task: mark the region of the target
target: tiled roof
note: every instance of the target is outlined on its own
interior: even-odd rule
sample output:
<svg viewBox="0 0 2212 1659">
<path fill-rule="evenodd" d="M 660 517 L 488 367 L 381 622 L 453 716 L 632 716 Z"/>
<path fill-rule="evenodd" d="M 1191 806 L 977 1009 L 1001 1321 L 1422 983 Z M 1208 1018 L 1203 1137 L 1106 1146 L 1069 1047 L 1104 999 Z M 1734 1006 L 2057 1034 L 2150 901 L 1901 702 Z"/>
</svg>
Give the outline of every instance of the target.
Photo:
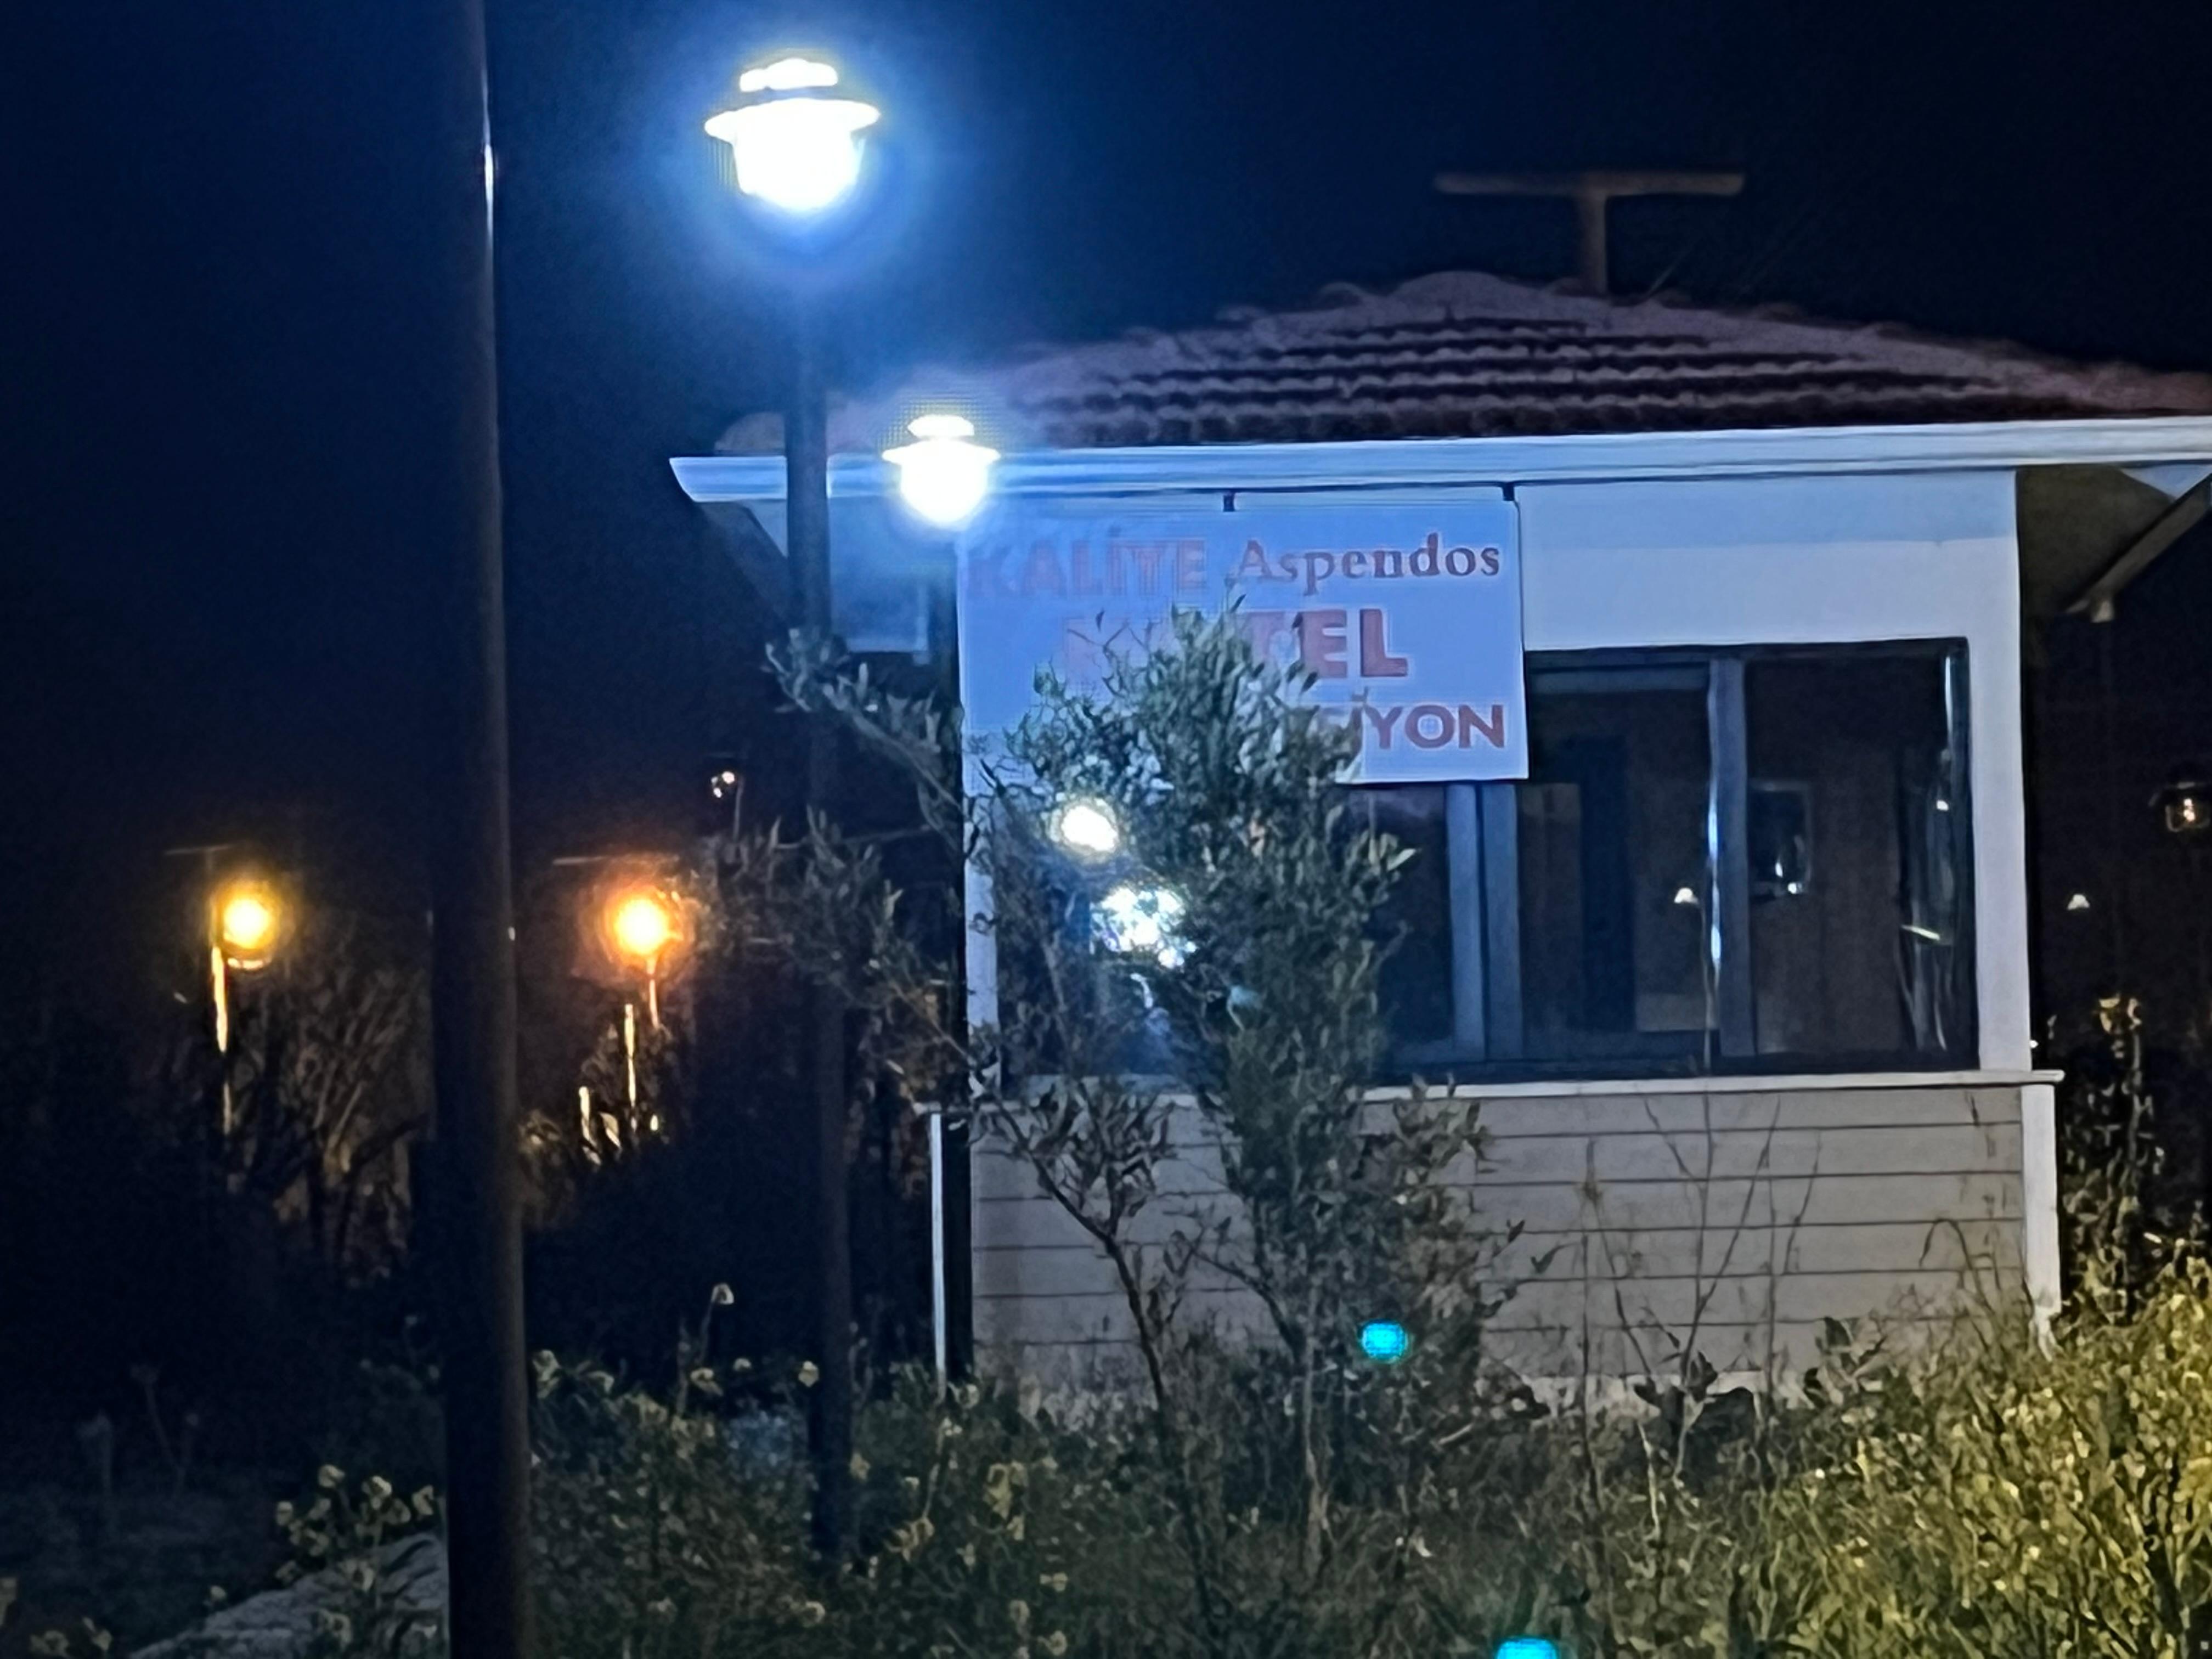
<svg viewBox="0 0 2212 1659">
<path fill-rule="evenodd" d="M 832 414 L 832 441 L 841 449 L 880 448 L 918 404 L 971 404 L 986 434 L 1006 447 L 1069 447 L 1946 422 L 2212 413 L 2212 376 L 2061 362 L 2002 344 L 1929 338 L 1890 327 L 1822 324 L 1768 312 L 1728 312 L 1657 299 L 1626 301 L 1461 271 L 1421 277 L 1383 294 L 1335 288 L 1307 309 L 1229 313 L 1217 325 L 1044 350 L 992 368 L 916 374 L 888 393 L 854 401 Z M 727 453 L 773 448 L 774 428 L 750 420 L 734 426 L 720 446 Z"/>
</svg>

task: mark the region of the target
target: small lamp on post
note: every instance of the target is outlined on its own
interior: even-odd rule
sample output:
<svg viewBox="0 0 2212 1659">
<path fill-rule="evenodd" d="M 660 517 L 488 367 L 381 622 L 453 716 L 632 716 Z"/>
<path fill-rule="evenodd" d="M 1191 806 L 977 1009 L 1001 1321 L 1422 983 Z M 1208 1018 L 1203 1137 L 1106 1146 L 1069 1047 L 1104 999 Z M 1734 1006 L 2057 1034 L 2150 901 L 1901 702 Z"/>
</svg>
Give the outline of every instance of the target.
<svg viewBox="0 0 2212 1659">
<path fill-rule="evenodd" d="M 286 908 L 272 884 L 255 877 L 239 877 L 225 882 L 210 892 L 208 902 L 213 1028 L 220 1068 L 221 1132 L 226 1149 L 236 1126 L 229 1057 L 232 1018 L 231 973 L 254 973 L 268 967 L 282 942 L 287 919 Z"/>
<path fill-rule="evenodd" d="M 2212 914 L 2209 914 L 2204 876 L 2206 848 L 2212 846 L 2212 769 L 2194 763 L 2175 769 L 2168 783 L 2152 798 L 2165 831 L 2187 851 L 2191 890 L 2189 903 L 2196 925 L 2197 1019 L 2212 1021 Z"/>
<path fill-rule="evenodd" d="M 966 523 L 983 503 L 990 489 L 992 467 L 1000 458 L 998 451 L 975 441 L 975 427 L 967 417 L 951 413 L 925 413 L 910 421 L 908 429 L 913 441 L 884 451 L 884 458 L 896 468 L 901 498 L 918 517 L 936 528 L 950 530 Z"/>
<path fill-rule="evenodd" d="M 2197 842 L 2212 828 L 2212 769 L 2193 764 L 2175 769 L 2171 781 L 2154 796 L 2152 803 L 2160 811 L 2165 830 L 2185 842 Z"/>
<path fill-rule="evenodd" d="M 617 963 L 643 976 L 649 1020 L 656 1033 L 661 1025 L 658 985 L 669 957 L 683 945 L 679 907 L 671 896 L 652 888 L 635 886 L 616 890 L 606 901 L 601 927 L 608 949 Z M 658 1129 L 658 1115 L 651 1125 L 641 1125 L 637 1064 L 638 1034 L 636 1002 L 632 995 L 624 995 L 623 1021 L 629 1135 L 632 1145 L 638 1144 L 643 1131 Z"/>
</svg>

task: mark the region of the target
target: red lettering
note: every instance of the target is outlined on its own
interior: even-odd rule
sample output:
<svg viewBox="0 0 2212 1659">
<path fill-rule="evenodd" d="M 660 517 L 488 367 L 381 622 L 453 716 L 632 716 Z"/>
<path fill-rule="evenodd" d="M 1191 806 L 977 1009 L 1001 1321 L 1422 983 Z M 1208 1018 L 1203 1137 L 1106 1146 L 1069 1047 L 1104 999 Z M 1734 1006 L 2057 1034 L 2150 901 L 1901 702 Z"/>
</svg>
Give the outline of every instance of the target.
<svg viewBox="0 0 2212 1659">
<path fill-rule="evenodd" d="M 1255 610 L 1241 612 L 1254 655 L 1264 662 L 1274 662 L 1277 641 L 1283 638 L 1290 629 L 1290 613 L 1278 610 Z"/>
<path fill-rule="evenodd" d="M 1480 550 L 1480 565 L 1484 575 L 1496 575 L 1500 569 L 1501 561 L 1500 550 L 1494 547 L 1486 547 Z"/>
<path fill-rule="evenodd" d="M 1301 658 L 1306 669 L 1320 679 L 1346 678 L 1347 672 L 1346 661 L 1347 612 L 1341 609 L 1304 611 L 1298 614 L 1297 622 Z"/>
<path fill-rule="evenodd" d="M 1165 544 L 1132 543 L 1116 543 L 1112 545 L 1116 555 L 1126 555 L 1133 563 L 1138 578 L 1137 591 L 1146 593 L 1154 592 L 1160 564 L 1167 550 Z"/>
<path fill-rule="evenodd" d="M 1462 546 L 1455 546 L 1449 550 L 1445 556 L 1445 568 L 1448 574 L 1454 576 L 1472 576 L 1477 568 L 1477 556 L 1473 549 Z"/>
<path fill-rule="evenodd" d="M 1440 704 L 1428 703 L 1414 707 L 1407 716 L 1407 734 L 1409 741 L 1419 748 L 1430 750 L 1438 749 L 1451 742 L 1455 732 L 1455 725 L 1451 711 Z M 1433 729 L 1429 729 L 1428 722 L 1433 722 Z"/>
<path fill-rule="evenodd" d="M 1367 719 L 1377 732 L 1378 748 L 1388 749 L 1390 745 L 1391 736 L 1403 708 L 1398 705 L 1382 709 L 1370 703 L 1363 705 Z"/>
<path fill-rule="evenodd" d="M 1343 574 L 1349 578 L 1363 578 L 1366 576 L 1369 555 L 1364 550 L 1354 550 L 1346 553 L 1343 559 Z"/>
<path fill-rule="evenodd" d="M 1490 708 L 1487 720 L 1477 708 L 1462 704 L 1458 711 L 1458 744 L 1463 748 L 1470 747 L 1477 735 L 1494 748 L 1503 750 L 1505 745 L 1505 711 L 1503 705 L 1493 703 Z"/>
<path fill-rule="evenodd" d="M 1322 550 L 1312 550 L 1304 554 L 1305 578 L 1304 592 L 1308 596 L 1315 593 L 1320 582 L 1334 572 L 1335 562 L 1333 554 Z"/>
<path fill-rule="evenodd" d="M 1410 670 L 1407 658 L 1390 653 L 1385 636 L 1386 612 L 1377 608 L 1362 608 L 1359 612 L 1359 651 L 1361 676 L 1370 678 L 1406 677 Z"/>
<path fill-rule="evenodd" d="M 1076 595 L 1095 596 L 1103 592 L 1091 568 L 1091 551 L 1087 541 L 1079 540 L 1072 544 L 1070 550 L 1070 589 Z"/>
<path fill-rule="evenodd" d="M 972 597 L 1011 597 L 1003 575 L 1003 565 L 1010 550 L 1001 547 L 992 550 L 971 555 L 969 565 L 969 591 Z"/>
<path fill-rule="evenodd" d="M 1023 596 L 1032 596 L 1042 592 L 1064 597 L 1066 587 L 1056 548 L 1052 544 L 1041 542 L 1034 545 L 1024 564 L 1019 591 Z"/>
<path fill-rule="evenodd" d="M 1176 590 L 1184 592 L 1195 592 L 1204 590 L 1205 581 L 1206 544 L 1204 539 L 1187 538 L 1177 542 L 1175 568 Z"/>
<path fill-rule="evenodd" d="M 1249 539 L 1243 555 L 1231 575 L 1231 583 L 1241 582 L 1249 579 L 1261 580 L 1275 580 L 1282 579 L 1269 565 L 1264 549 L 1257 539 Z"/>
<path fill-rule="evenodd" d="M 1408 567 L 1411 574 L 1416 577 L 1432 577 L 1441 574 L 1440 559 L 1440 536 L 1431 531 L 1422 545 L 1415 549 L 1410 557 Z"/>
</svg>

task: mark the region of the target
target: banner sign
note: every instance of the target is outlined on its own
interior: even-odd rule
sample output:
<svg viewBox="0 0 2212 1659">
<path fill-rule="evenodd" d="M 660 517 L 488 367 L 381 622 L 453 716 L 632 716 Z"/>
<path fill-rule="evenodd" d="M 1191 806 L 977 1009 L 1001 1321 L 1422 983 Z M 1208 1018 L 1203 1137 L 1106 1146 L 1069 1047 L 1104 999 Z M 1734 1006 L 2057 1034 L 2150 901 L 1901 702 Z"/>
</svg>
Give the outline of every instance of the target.
<svg viewBox="0 0 2212 1659">
<path fill-rule="evenodd" d="M 1357 727 L 1361 745 L 1354 781 L 1376 783 L 1515 779 L 1527 775 L 1520 568 L 1516 512 L 1510 502 L 1492 499 L 1437 505 L 1272 504 L 1253 510 L 1152 514 L 1138 509 L 1087 520 L 1000 512 L 976 526 L 961 546 L 958 604 L 963 696 L 969 731 L 983 734 L 1010 729 L 1032 705 L 1037 670 L 1048 667 L 1073 686 L 1095 686 L 1109 653 L 1139 649 L 1175 610 L 1215 611 L 1233 603 L 1261 655 L 1278 662 L 1302 661 L 1317 678 L 1313 696 Z"/>
</svg>

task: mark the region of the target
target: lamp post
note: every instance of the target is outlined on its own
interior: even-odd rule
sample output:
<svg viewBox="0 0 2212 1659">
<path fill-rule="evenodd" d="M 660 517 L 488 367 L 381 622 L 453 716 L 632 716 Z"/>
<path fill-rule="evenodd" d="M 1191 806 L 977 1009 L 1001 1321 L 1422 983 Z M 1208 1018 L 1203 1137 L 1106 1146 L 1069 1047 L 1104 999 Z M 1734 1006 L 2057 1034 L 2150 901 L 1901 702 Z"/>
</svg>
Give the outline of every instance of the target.
<svg viewBox="0 0 2212 1659">
<path fill-rule="evenodd" d="M 661 1029 L 659 985 L 664 962 L 682 943 L 677 904 L 661 892 L 649 888 L 632 887 L 616 891 L 607 901 L 603 925 L 605 938 L 616 958 L 643 977 L 649 1023 L 656 1033 Z M 623 1025 L 628 1120 L 624 1128 L 634 1148 L 647 1133 L 659 1133 L 660 1120 L 657 1113 L 647 1122 L 641 1122 L 637 1067 L 637 1009 L 635 997 L 624 994 Z"/>
<path fill-rule="evenodd" d="M 968 418 L 951 412 L 920 414 L 907 425 L 911 441 L 884 451 L 884 459 L 896 469 L 899 495 L 909 510 L 935 531 L 953 531 L 972 518 L 988 496 L 998 451 L 975 441 L 976 429 Z M 951 1347 L 947 1214 L 948 1156 L 945 1106 L 939 1102 L 928 1115 L 933 1361 L 941 1382 L 950 1376 Z M 1054 837 L 1084 857 L 1110 855 L 1119 846 L 1119 824 L 1104 802 L 1073 802 L 1055 814 L 1052 826 Z"/>
<path fill-rule="evenodd" d="M 230 1063 L 232 1002 L 230 975 L 234 972 L 252 973 L 267 967 L 280 944 L 286 909 L 270 883 L 255 878 L 235 878 L 210 890 L 208 899 L 210 984 L 213 1031 L 219 1066 L 221 1144 L 227 1165 L 232 1136 L 237 1128 Z"/>
<path fill-rule="evenodd" d="M 490 137 L 484 0 L 453 0 L 432 8 L 420 56 L 426 82 L 410 155 L 422 157 L 417 213 L 425 289 L 441 298 L 421 321 L 422 389 L 413 410 L 426 437 L 416 488 L 422 504 L 422 584 L 431 627 L 429 787 L 434 1124 L 428 1149 L 426 1228 L 440 1270 L 448 1569 L 447 1649 L 473 1659 L 525 1659 L 530 1642 L 528 1392 L 522 1305 L 521 1183 L 493 242 L 494 155 Z"/>
<path fill-rule="evenodd" d="M 810 1445 L 814 1476 L 813 1540 L 819 1553 L 832 1560 L 842 1558 L 849 1529 L 849 1468 L 853 1449 L 852 1291 L 846 1139 L 848 1111 L 846 1006 L 832 988 L 817 984 L 806 992 L 812 1116 L 817 1383 L 810 1394 Z M 800 236 L 827 223 L 848 204 L 862 179 L 866 133 L 881 117 L 875 105 L 841 91 L 842 74 L 819 58 L 793 53 L 749 67 L 737 79 L 737 102 L 706 122 L 707 132 L 731 147 L 737 190 L 758 209 L 764 234 Z M 800 628 L 823 637 L 831 633 L 827 406 L 818 317 L 805 296 L 794 294 L 791 325 L 792 360 L 785 423 L 787 543 L 793 607 Z M 829 811 L 836 793 L 836 733 L 826 716 L 816 715 L 806 730 L 806 800 L 811 811 Z"/>
<path fill-rule="evenodd" d="M 2190 904 L 2195 923 L 2196 990 L 2195 1022 L 2212 1021 L 2212 915 L 2208 915 L 2204 861 L 2208 844 L 2212 842 L 2212 769 L 2193 763 L 2174 769 L 2167 784 L 2153 797 L 2152 805 L 2158 809 L 2164 830 L 2185 850 L 2190 872 Z"/>
</svg>

